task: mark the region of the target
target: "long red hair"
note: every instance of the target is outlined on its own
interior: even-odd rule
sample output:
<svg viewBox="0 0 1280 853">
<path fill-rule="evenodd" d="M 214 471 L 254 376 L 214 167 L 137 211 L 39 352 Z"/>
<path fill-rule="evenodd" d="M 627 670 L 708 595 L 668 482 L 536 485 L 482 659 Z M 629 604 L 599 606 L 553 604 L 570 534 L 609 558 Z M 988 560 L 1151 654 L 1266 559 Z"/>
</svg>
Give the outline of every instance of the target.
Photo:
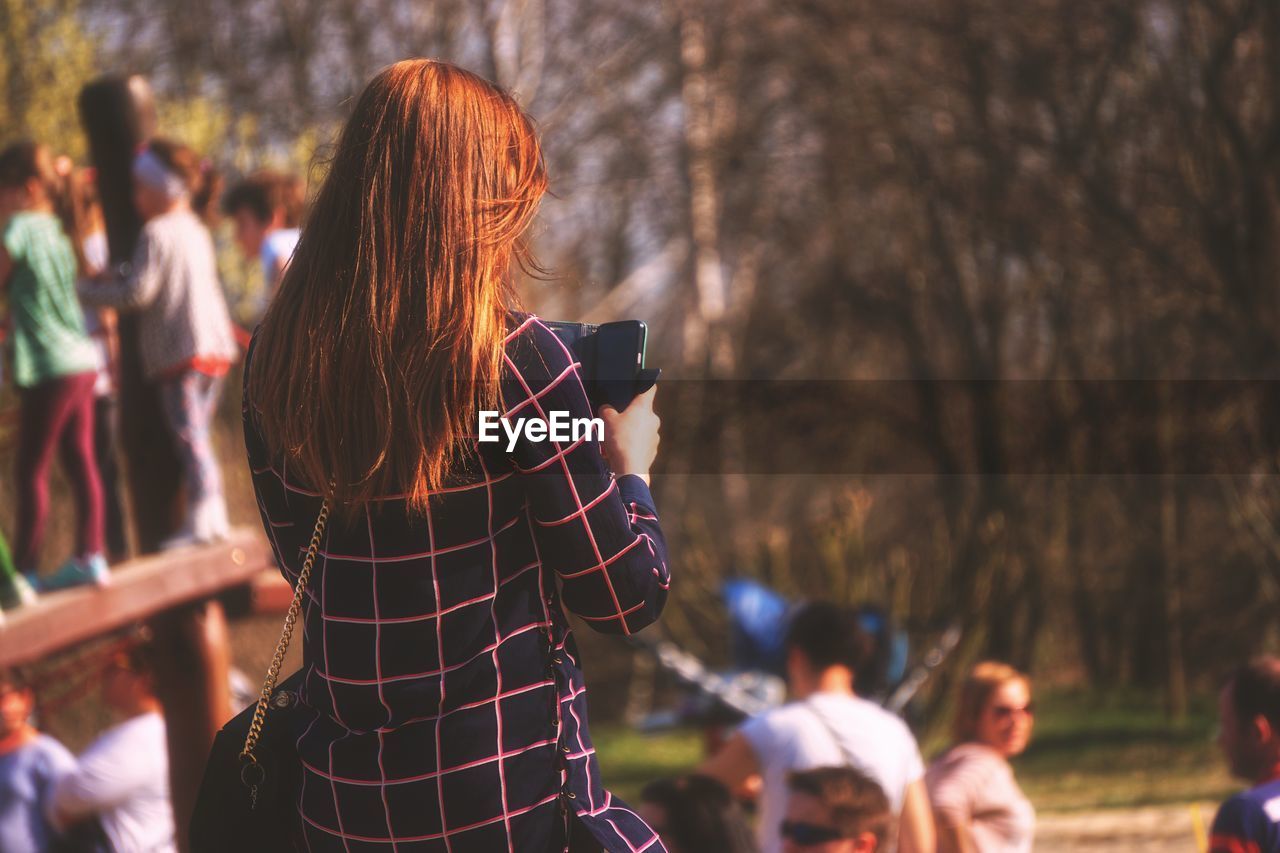
<svg viewBox="0 0 1280 853">
<path fill-rule="evenodd" d="M 308 215 L 297 250 L 258 331 L 247 387 L 261 433 L 272 455 L 282 454 L 290 472 L 348 509 L 387 495 L 404 494 L 411 509 L 424 511 L 430 492 L 447 483 L 466 456 L 476 429 L 478 409 L 497 409 L 507 311 L 516 303 L 511 278 L 513 262 L 530 263 L 524 236 L 548 183 L 534 125 L 509 94 L 479 76 L 444 62 L 412 60 L 394 64 L 375 76 L 360 96 L 340 136 L 327 176 Z"/>
</svg>

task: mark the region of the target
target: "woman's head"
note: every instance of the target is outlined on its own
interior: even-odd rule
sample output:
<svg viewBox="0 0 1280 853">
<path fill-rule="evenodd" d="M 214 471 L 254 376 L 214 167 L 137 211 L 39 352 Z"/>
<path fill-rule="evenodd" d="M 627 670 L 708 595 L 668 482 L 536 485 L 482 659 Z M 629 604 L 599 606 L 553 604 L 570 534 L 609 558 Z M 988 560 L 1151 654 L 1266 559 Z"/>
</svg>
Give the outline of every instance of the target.
<svg viewBox="0 0 1280 853">
<path fill-rule="evenodd" d="M 462 459 L 475 432 L 477 408 L 496 408 L 506 311 L 514 299 L 510 285 L 511 264 L 527 261 L 523 238 L 547 186 L 541 151 L 533 123 L 508 94 L 480 77 L 447 63 L 413 59 L 385 68 L 364 88 L 341 134 L 293 259 L 260 329 L 250 375 L 250 396 L 261 410 L 260 428 L 271 451 L 285 454 L 292 469 L 320 488 L 330 481 L 333 498 L 355 505 L 381 495 L 405 492 L 411 506 L 424 509 L 428 490 L 439 487 Z"/>
<path fill-rule="evenodd" d="M 1026 749 L 1033 725 L 1033 712 L 1029 678 L 1014 668 L 1002 663 L 987 661 L 975 665 L 962 685 L 956 714 L 954 734 L 957 742 L 979 742 L 991 747 L 1007 757 L 1019 754 Z"/>
<path fill-rule="evenodd" d="M 191 148 L 171 140 L 156 138 L 147 143 L 135 156 L 132 167 L 134 205 L 144 222 L 185 204 L 202 217 L 208 213 L 212 198 L 216 191 L 217 181 L 215 173 Z"/>
<path fill-rule="evenodd" d="M 0 211 L 10 212 L 53 203 L 58 193 L 59 177 L 55 168 L 55 159 L 46 146 L 27 140 L 11 144 L 0 152 Z"/>
</svg>

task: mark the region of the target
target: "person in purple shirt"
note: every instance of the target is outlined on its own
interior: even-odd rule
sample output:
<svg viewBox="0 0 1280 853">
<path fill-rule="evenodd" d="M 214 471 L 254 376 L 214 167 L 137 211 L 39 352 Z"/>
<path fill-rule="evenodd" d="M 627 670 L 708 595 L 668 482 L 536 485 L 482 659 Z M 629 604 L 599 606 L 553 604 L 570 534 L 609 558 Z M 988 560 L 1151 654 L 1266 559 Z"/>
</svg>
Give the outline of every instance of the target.
<svg viewBox="0 0 1280 853">
<path fill-rule="evenodd" d="M 1280 658 L 1261 657 L 1238 669 L 1227 682 L 1219 696 L 1220 724 L 1219 743 L 1234 775 L 1251 783 L 1251 788 L 1228 799 L 1219 809 L 1211 830 L 1210 853 L 1280 853 Z"/>
<path fill-rule="evenodd" d="M 38 731 L 30 722 L 34 704 L 33 691 L 23 676 L 15 670 L 0 670 L 0 851 L 49 851 L 58 837 L 47 816 L 53 789 L 58 779 L 77 766 L 74 757 L 59 741 Z"/>
</svg>

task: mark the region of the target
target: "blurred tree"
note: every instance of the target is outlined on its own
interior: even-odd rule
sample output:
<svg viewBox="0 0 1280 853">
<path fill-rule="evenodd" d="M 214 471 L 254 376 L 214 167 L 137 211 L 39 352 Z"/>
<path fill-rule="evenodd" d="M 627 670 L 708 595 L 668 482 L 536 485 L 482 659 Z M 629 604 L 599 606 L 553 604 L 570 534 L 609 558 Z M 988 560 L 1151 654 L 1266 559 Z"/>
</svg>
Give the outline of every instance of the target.
<svg viewBox="0 0 1280 853">
<path fill-rule="evenodd" d="M 603 0 L 284 1 L 84 0 L 102 62 L 147 73 L 170 104 L 187 103 L 192 140 L 239 169 L 320 151 L 351 97 L 379 66 L 411 54 L 447 57 L 513 88 L 540 122 L 553 184 L 536 239 L 555 282 L 527 282 L 527 300 L 548 315 L 601 319 L 628 314 L 650 321 L 652 359 L 681 380 L 665 386 L 664 476 L 655 480 L 684 571 L 667 620 L 672 632 L 697 649 L 724 651 L 716 584 L 730 571 L 757 575 L 795 595 L 881 598 L 923 636 L 952 620 L 967 628 L 961 661 L 979 655 L 1079 669 L 1092 683 L 1162 686 L 1177 717 L 1190 687 L 1275 632 L 1280 394 L 1266 381 L 1279 371 L 1280 6 L 1263 0 L 904 0 L 893 5 L 862 0 L 674 0 L 656 5 Z M 755 392 L 777 395 L 779 384 L 731 384 L 764 378 L 830 381 L 802 386 L 835 416 L 817 427 L 785 407 L 758 429 L 737 415 Z M 752 476 L 762 457 L 804 460 L 794 476 Z"/>
<path fill-rule="evenodd" d="M 0 0 L 0 38 L 4 46 L 0 60 L 0 126 L 4 139 L 31 138 L 48 145 L 55 151 L 82 161 L 85 149 L 76 113 L 75 102 L 80 86 L 96 72 L 98 60 L 94 42 L 84 29 L 77 0 L 51 0 L 34 4 L 13 0 Z"/>
</svg>

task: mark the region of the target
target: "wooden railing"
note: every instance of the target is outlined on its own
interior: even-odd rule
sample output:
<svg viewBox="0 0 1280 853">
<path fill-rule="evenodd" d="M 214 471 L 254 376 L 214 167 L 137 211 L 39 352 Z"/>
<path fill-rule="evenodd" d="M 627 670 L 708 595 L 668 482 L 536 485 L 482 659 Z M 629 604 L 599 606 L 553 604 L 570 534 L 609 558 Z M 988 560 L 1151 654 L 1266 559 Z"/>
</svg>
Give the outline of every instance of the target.
<svg viewBox="0 0 1280 853">
<path fill-rule="evenodd" d="M 217 545 L 179 549 L 148 556 L 113 567 L 109 587 L 82 587 L 40 595 L 38 603 L 10 612 L 0 630 L 0 667 L 30 663 L 53 653 L 153 617 L 174 608 L 259 579 L 265 570 L 273 566 L 270 549 L 259 529 L 237 528 L 226 542 Z"/>
</svg>

